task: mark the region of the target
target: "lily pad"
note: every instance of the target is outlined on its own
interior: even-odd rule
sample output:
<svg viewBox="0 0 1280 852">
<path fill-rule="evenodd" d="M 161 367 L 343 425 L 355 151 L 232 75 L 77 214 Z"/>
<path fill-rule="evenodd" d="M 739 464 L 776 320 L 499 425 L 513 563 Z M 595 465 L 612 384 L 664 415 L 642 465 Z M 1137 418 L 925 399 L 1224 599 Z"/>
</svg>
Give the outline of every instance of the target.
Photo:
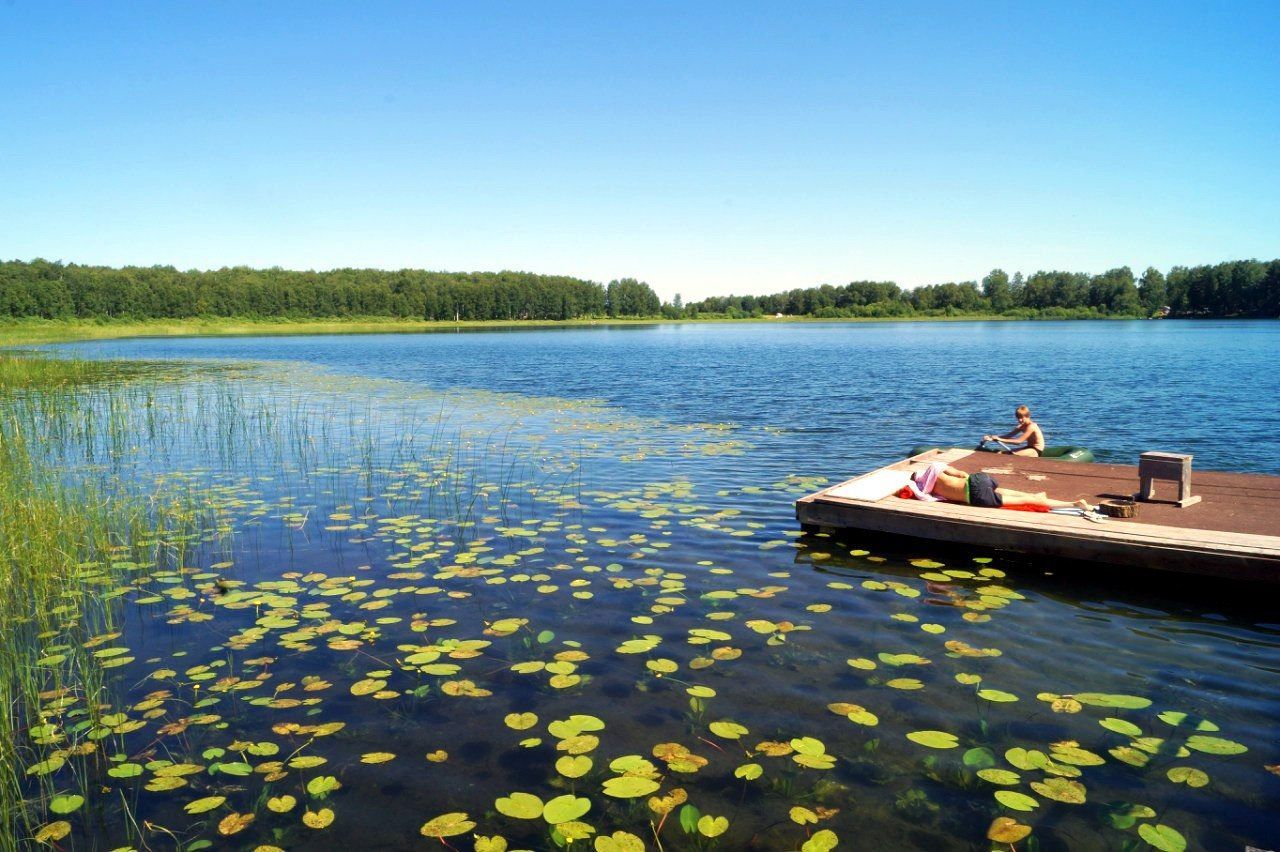
<svg viewBox="0 0 1280 852">
<path fill-rule="evenodd" d="M 227 799 L 223 796 L 209 796 L 190 802 L 183 809 L 189 814 L 200 814 L 214 809 L 222 805 Z"/>
<path fill-rule="evenodd" d="M 1054 777 L 1042 782 L 1032 782 L 1030 785 L 1033 790 L 1046 798 L 1069 804 L 1083 804 L 1086 800 L 1086 788 L 1080 782 L 1060 777 Z"/>
<path fill-rule="evenodd" d="M 277 797 L 272 797 L 267 800 L 267 808 L 273 812 L 278 813 L 286 813 L 292 810 L 297 804 L 297 799 L 291 795 L 285 794 Z"/>
<path fill-rule="evenodd" d="M 1015 844 L 1028 836 L 1032 831 L 1031 827 L 1020 823 L 1009 817 L 1001 817 L 995 818 L 988 828 L 987 838 L 997 843 Z"/>
<path fill-rule="evenodd" d="M 710 724 L 709 728 L 712 733 L 722 738 L 735 740 L 748 733 L 748 729 L 740 724 L 730 721 L 718 721 Z"/>
<path fill-rule="evenodd" d="M 989 748 L 983 747 L 977 747 L 969 749 L 965 752 L 962 758 L 962 762 L 968 767 L 976 769 L 983 769 L 995 766 L 996 761 L 994 753 Z"/>
<path fill-rule="evenodd" d="M 978 690 L 977 695 L 985 700 L 998 703 L 1007 703 L 1019 701 L 1018 696 L 1005 691 L 987 688 Z"/>
<path fill-rule="evenodd" d="M 603 785 L 603 790 L 605 794 L 615 798 L 636 798 L 645 796 L 657 790 L 660 786 L 659 782 L 653 779 L 634 776 L 621 776 L 606 780 Z"/>
<path fill-rule="evenodd" d="M 553 798 L 545 804 L 542 816 L 549 823 L 554 825 L 575 820 L 584 815 L 591 809 L 590 799 L 574 797 L 571 793 Z"/>
<path fill-rule="evenodd" d="M 306 786 L 307 792 L 313 797 L 320 799 L 325 798 L 328 794 L 341 788 L 341 783 L 333 776 L 316 776 L 309 781 Z"/>
<path fill-rule="evenodd" d="M 979 778 L 990 783 L 1005 786 L 1010 786 L 1018 784 L 1020 780 L 1020 776 L 1016 773 L 1009 770 L 990 768 L 980 770 L 976 773 Z"/>
<path fill-rule="evenodd" d="M 597 837 L 594 842 L 595 852 L 644 852 L 645 846 L 643 839 L 633 834 L 623 831 L 616 831 L 611 835 L 602 835 Z"/>
<path fill-rule="evenodd" d="M 910 732 L 906 735 L 908 739 L 918 744 L 937 749 L 950 749 L 958 746 L 958 740 L 955 735 L 944 731 L 928 730 Z"/>
<path fill-rule="evenodd" d="M 1171 827 L 1161 824 L 1144 823 L 1139 828 L 1138 832 L 1141 838 L 1153 847 L 1164 852 L 1183 852 L 1187 846 L 1186 838 L 1179 832 Z"/>
<path fill-rule="evenodd" d="M 1090 706 L 1123 709 L 1144 709 L 1150 706 L 1152 702 L 1146 698 L 1136 696 L 1120 694 L 1090 693 L 1078 693 L 1073 696 L 1077 701 Z"/>
<path fill-rule="evenodd" d="M 702 815 L 697 823 L 697 829 L 700 834 L 708 838 L 713 838 L 719 836 L 725 832 L 729 826 L 729 822 L 727 818 L 723 816 Z"/>
<path fill-rule="evenodd" d="M 993 793 L 996 800 L 1004 806 L 1016 811 L 1029 811 L 1037 807 L 1039 803 L 1035 798 L 1019 792 L 1010 790 L 1000 790 Z"/>
<path fill-rule="evenodd" d="M 1204 753 L 1218 755 L 1231 755 L 1240 754 L 1248 751 L 1247 747 L 1237 742 L 1222 738 L 1197 734 L 1188 737 L 1185 743 L 1187 748 Z"/>
<path fill-rule="evenodd" d="M 52 813 L 62 815 L 68 814 L 77 810 L 83 805 L 85 800 L 83 796 L 78 794 L 66 794 L 56 796 L 50 801 L 49 809 Z M 221 802 L 221 797 L 218 797 L 219 803 Z"/>
<path fill-rule="evenodd" d="M 451 812 L 436 817 L 420 827 L 420 834 L 426 837 L 439 838 L 454 836 L 466 833 L 475 828 L 476 823 L 470 820 L 468 814 L 461 812 Z"/>
<path fill-rule="evenodd" d="M 594 766 L 591 758 L 585 755 L 564 755 L 557 760 L 555 766 L 558 773 L 566 778 L 579 778 L 586 774 Z"/>
<path fill-rule="evenodd" d="M 839 842 L 839 839 L 835 832 L 829 829 L 821 829 L 813 834 L 801 847 L 801 852 L 830 852 L 836 848 Z"/>
<path fill-rule="evenodd" d="M 518 819 L 536 819 L 543 814 L 544 804 L 538 796 L 522 792 L 514 792 L 509 797 L 500 798 L 495 801 L 495 807 L 498 812 L 510 817 Z"/>
<path fill-rule="evenodd" d="M 1106 729 L 1125 736 L 1136 737 L 1142 735 L 1142 729 L 1136 725 L 1126 720 L 1115 717 L 1108 717 L 1099 721 L 1099 725 Z"/>
<path fill-rule="evenodd" d="M 1197 788 L 1205 786 L 1209 783 L 1209 776 L 1201 770 L 1193 767 L 1180 766 L 1168 769 L 1167 778 L 1175 783 L 1185 783 L 1188 787 Z"/>
<path fill-rule="evenodd" d="M 251 813 L 245 814 L 237 813 L 233 812 L 224 817 L 220 822 L 218 826 L 219 833 L 224 836 L 231 836 L 247 828 L 255 819 L 255 815 Z"/>
</svg>

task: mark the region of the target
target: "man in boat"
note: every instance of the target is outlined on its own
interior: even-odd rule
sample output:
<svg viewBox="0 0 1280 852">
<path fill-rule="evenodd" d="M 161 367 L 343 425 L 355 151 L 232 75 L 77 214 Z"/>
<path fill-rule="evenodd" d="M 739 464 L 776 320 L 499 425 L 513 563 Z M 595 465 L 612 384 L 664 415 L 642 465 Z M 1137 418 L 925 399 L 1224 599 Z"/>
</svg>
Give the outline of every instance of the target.
<svg viewBox="0 0 1280 852">
<path fill-rule="evenodd" d="M 1017 425 L 1010 431 L 1002 435 L 983 435 L 982 444 L 994 441 L 1001 443 L 1004 452 L 1033 457 L 1042 455 L 1045 447 L 1045 440 L 1041 428 L 1032 420 L 1029 408 L 1025 405 L 1020 405 L 1015 411 Z"/>
<path fill-rule="evenodd" d="M 1057 508 L 1074 508 L 1092 514 L 1093 508 L 1086 500 L 1066 501 L 1049 498 L 1045 492 L 1024 492 L 1000 486 L 992 476 L 984 472 L 970 474 L 941 462 L 933 462 L 913 475 L 908 487 L 914 497 L 923 500 L 943 500 L 987 508 L 1014 508 L 1045 511 Z"/>
</svg>

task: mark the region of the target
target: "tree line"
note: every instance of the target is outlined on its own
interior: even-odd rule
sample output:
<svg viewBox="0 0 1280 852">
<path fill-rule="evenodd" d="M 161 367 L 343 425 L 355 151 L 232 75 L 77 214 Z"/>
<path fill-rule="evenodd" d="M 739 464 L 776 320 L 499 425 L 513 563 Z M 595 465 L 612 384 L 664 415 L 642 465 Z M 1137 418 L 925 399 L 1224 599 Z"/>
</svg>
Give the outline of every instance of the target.
<svg viewBox="0 0 1280 852">
<path fill-rule="evenodd" d="M 821 317 L 895 317 L 993 314 L 1031 317 L 1174 316 L 1197 317 L 1280 317 L 1280 259 L 1267 262 L 1249 260 L 1194 267 L 1175 267 L 1166 274 L 1150 267 L 1137 280 L 1129 267 L 1116 268 L 1097 275 L 1044 270 L 1025 278 L 996 268 L 980 281 L 942 283 L 905 290 L 892 282 L 857 281 L 842 286 L 824 285 L 762 296 L 711 297 L 698 302 L 664 307 L 668 315 L 690 317 L 710 315 L 732 317 L 774 315 Z"/>
<path fill-rule="evenodd" d="M 0 262 L 0 317 L 62 319 L 175 319 L 199 317 L 280 317 L 284 318 L 379 317 L 431 320 L 559 320 L 592 317 L 625 317 L 658 316 L 662 304 L 648 284 L 631 279 L 614 280 L 607 285 L 575 278 L 519 272 L 458 273 L 408 270 L 341 269 L 323 272 L 237 267 L 208 271 L 180 271 L 170 266 L 114 268 L 61 263 L 39 260 Z"/>
<path fill-rule="evenodd" d="M 856 281 L 840 286 L 826 284 L 763 296 L 721 296 L 684 304 L 679 297 L 664 305 L 648 284 L 629 277 L 603 284 L 578 278 L 508 271 L 464 273 L 411 270 L 341 269 L 321 272 L 235 267 L 209 271 L 180 271 L 170 266 L 113 268 L 36 260 L 0 262 L 0 317 L 62 319 L 180 319 L 197 317 L 296 318 L 385 317 L 428 320 L 555 320 L 620 317 L 746 317 L 778 314 L 821 318 L 998 315 L 1017 317 L 1183 316 L 1188 317 L 1280 317 L 1280 261 L 1245 260 L 1195 267 L 1175 267 L 1166 274 L 1150 267 L 1137 279 L 1127 266 L 1096 274 L 1040 270 L 1027 278 L 995 269 L 980 281 L 951 282 L 904 289 L 893 282 Z"/>
</svg>

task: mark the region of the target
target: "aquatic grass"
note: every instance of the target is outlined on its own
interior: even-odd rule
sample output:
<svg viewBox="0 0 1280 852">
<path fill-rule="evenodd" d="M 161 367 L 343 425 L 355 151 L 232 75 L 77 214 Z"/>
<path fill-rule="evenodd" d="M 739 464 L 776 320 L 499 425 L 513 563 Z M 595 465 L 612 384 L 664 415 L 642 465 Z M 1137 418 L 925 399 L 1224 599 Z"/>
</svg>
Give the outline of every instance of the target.
<svg viewBox="0 0 1280 852">
<path fill-rule="evenodd" d="M 55 798 L 52 771 L 77 757 L 95 759 L 87 741 L 69 741 L 41 710 L 50 700 L 62 702 L 62 709 L 79 705 L 91 720 L 110 703 L 105 669 L 117 667 L 122 658 L 97 650 L 92 638 L 114 630 L 116 615 L 113 603 L 133 564 L 181 563 L 195 515 L 184 502 L 162 497 L 124 499 L 120 492 L 103 493 L 89 483 L 67 484 L 59 469 L 41 465 L 42 450 L 32 450 L 31 409 L 25 418 L 9 406 L 0 412 L 0 624 L 5 624 L 6 638 L 0 645 L 0 765 L 11 768 L 0 776 L 0 848 L 18 848 L 21 837 L 38 834 L 43 809 L 34 805 L 23 777 L 35 777 L 39 798 L 48 799 L 54 812 L 78 809 L 80 798 Z M 19 356 L 0 358 L 5 401 L 12 401 L 14 393 L 42 392 L 41 413 L 53 408 L 66 416 L 77 406 L 73 389 L 121 377 L 119 366 Z M 77 797 L 88 792 L 86 777 L 76 772 Z"/>
</svg>

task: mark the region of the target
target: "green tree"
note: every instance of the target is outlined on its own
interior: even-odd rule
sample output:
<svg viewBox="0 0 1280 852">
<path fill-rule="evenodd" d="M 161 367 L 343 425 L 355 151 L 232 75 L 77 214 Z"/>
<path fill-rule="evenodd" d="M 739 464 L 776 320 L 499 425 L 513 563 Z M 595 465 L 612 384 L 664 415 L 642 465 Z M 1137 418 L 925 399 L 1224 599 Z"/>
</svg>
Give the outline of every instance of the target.
<svg viewBox="0 0 1280 852">
<path fill-rule="evenodd" d="M 1166 282 L 1165 277 L 1161 272 L 1153 267 L 1148 267 L 1141 277 L 1139 284 L 1140 301 L 1143 309 L 1148 316 L 1153 315 L 1167 304 Z"/>
<path fill-rule="evenodd" d="M 993 311 L 1000 313 L 1010 308 L 1013 304 L 1008 275 L 1002 270 L 997 268 L 992 270 L 982 281 L 982 290 L 984 297 L 988 300 Z"/>
</svg>

